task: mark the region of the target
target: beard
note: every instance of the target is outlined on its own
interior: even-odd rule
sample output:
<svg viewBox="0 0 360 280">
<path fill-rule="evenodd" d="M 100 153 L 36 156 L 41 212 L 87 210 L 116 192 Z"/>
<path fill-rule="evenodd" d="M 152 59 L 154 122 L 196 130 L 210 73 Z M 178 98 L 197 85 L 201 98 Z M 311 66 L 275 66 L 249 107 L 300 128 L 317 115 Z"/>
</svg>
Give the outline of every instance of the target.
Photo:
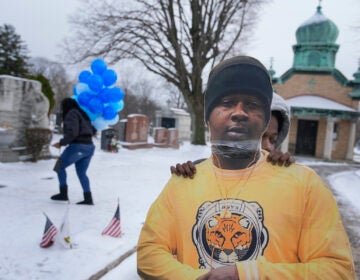
<svg viewBox="0 0 360 280">
<path fill-rule="evenodd" d="M 254 153 L 260 151 L 260 141 L 258 140 L 242 140 L 240 141 L 213 141 L 211 142 L 211 146 L 212 152 L 219 156 L 227 158 L 236 159 L 246 159 L 252 157 L 253 157 Z"/>
</svg>

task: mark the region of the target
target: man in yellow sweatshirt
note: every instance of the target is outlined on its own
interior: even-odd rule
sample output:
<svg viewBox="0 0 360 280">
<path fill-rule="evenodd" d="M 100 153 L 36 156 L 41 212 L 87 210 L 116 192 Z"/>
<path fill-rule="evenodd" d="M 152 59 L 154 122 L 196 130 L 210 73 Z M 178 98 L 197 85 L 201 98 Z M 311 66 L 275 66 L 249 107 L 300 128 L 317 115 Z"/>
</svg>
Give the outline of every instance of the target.
<svg viewBox="0 0 360 280">
<path fill-rule="evenodd" d="M 209 127 L 212 152 L 211 157 L 197 165 L 197 175 L 192 181 L 173 175 L 150 209 L 139 238 L 137 253 L 138 274 L 144 279 L 195 279 L 204 280 L 227 279 L 275 279 L 279 280 L 286 279 L 354 279 L 354 267 L 348 239 L 342 224 L 335 199 L 330 191 L 321 179 L 312 169 L 296 164 L 283 168 L 266 162 L 267 152 L 260 148 L 261 138 L 269 122 L 272 96 L 272 86 L 268 71 L 259 61 L 251 57 L 237 56 L 219 63 L 210 73 L 205 94 L 205 120 Z"/>
</svg>

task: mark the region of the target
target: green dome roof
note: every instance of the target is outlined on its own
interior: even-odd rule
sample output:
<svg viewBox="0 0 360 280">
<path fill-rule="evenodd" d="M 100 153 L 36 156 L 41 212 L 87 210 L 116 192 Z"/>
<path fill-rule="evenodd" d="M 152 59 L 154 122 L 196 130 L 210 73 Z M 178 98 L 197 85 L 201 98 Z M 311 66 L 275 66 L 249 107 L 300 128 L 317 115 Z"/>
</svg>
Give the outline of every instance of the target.
<svg viewBox="0 0 360 280">
<path fill-rule="evenodd" d="M 324 44 L 335 43 L 339 33 L 337 26 L 330 20 L 323 15 L 321 10 L 321 6 L 318 6 L 315 14 L 298 27 L 296 34 L 297 43 L 300 44 L 315 43 L 320 44 L 318 43 Z"/>
</svg>

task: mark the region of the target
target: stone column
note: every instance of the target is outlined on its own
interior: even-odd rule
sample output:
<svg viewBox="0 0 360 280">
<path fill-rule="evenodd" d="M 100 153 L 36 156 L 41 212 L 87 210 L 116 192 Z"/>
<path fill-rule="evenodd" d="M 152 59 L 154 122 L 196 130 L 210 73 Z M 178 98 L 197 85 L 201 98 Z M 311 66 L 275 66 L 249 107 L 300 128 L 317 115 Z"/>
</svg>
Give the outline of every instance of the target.
<svg viewBox="0 0 360 280">
<path fill-rule="evenodd" d="M 324 147 L 324 152 L 323 152 L 325 160 L 326 159 L 331 160 L 332 149 L 333 143 L 333 137 L 334 123 L 334 119 L 332 118 L 327 118 L 327 122 Z"/>
<path fill-rule="evenodd" d="M 355 140 L 356 128 L 356 121 L 354 120 L 351 121 L 350 129 L 350 133 L 349 138 L 348 147 L 346 155 L 346 159 L 351 160 L 353 159 L 353 152 Z"/>
</svg>

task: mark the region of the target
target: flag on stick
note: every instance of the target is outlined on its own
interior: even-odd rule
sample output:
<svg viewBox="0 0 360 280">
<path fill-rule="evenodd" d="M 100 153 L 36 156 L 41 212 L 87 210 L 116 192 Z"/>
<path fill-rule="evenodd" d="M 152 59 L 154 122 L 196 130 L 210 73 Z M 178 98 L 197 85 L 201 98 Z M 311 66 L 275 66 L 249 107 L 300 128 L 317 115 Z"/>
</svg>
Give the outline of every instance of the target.
<svg viewBox="0 0 360 280">
<path fill-rule="evenodd" d="M 45 213 L 44 214 L 46 218 L 46 222 L 44 231 L 41 243 L 40 244 L 41 247 L 43 248 L 47 248 L 54 244 L 54 237 L 57 235 L 58 231 L 57 229 Z"/>
<path fill-rule="evenodd" d="M 68 215 L 69 211 L 69 203 L 68 203 L 64 216 L 62 224 L 60 225 L 58 238 L 57 238 L 60 243 L 66 248 L 71 249 L 73 248 L 73 246 L 70 239 L 70 234 L 69 219 Z"/>
<path fill-rule="evenodd" d="M 115 213 L 112 219 L 106 228 L 103 230 L 102 235 L 108 235 L 114 237 L 121 237 L 122 235 L 122 233 L 120 223 L 120 211 L 119 202 L 118 200 L 118 205 Z"/>
</svg>

